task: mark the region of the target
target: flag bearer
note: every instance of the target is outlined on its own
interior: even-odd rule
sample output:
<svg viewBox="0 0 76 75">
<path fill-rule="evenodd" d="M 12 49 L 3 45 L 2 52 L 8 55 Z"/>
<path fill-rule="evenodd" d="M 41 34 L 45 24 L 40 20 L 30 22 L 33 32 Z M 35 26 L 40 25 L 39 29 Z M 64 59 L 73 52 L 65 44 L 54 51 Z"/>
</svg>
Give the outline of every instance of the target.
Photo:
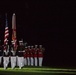
<svg viewBox="0 0 76 75">
<path fill-rule="evenodd" d="M 19 45 L 17 49 L 17 53 L 18 57 L 17 62 L 20 69 L 24 66 L 24 54 L 25 50 L 24 52 L 25 49 L 22 39 L 20 42 L 19 40 Z"/>
<path fill-rule="evenodd" d="M 6 46 L 5 44 L 4 47 L 3 57 L 4 55 L 3 60 L 4 68 L 5 70 L 8 66 L 9 62 L 9 54 L 10 56 L 9 50 L 9 46 L 6 42 Z"/>
<path fill-rule="evenodd" d="M 12 45 L 11 46 L 10 58 L 11 58 L 11 68 L 14 69 L 16 65 L 16 50 L 14 50 L 14 41 L 11 41 Z"/>
</svg>

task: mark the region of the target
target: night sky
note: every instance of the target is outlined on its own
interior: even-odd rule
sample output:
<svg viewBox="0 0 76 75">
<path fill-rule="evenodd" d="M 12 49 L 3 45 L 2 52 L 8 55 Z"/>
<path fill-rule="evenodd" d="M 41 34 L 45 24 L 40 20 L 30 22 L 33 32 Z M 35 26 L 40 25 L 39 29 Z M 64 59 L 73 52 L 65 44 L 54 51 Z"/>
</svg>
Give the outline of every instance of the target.
<svg viewBox="0 0 76 75">
<path fill-rule="evenodd" d="M 17 38 L 19 41 L 22 37 L 24 40 L 24 41 L 28 43 L 28 45 L 42 44 L 45 48 L 44 59 L 43 65 L 46 66 L 56 66 L 60 67 L 63 66 L 70 67 L 68 66 L 75 67 L 76 67 L 76 10 L 75 5 L 76 7 L 76 2 L 74 1 L 44 1 L 34 0 L 36 1 L 26 0 L 13 1 L 9 0 L 11 1 L 0 2 L 0 38 L 3 44 L 4 33 L 5 21 L 5 13 L 9 14 L 8 15 L 8 23 L 10 32 L 10 36 L 9 40 L 11 40 L 11 26 L 12 14 L 15 13 L 16 13 L 17 25 Z"/>
</svg>

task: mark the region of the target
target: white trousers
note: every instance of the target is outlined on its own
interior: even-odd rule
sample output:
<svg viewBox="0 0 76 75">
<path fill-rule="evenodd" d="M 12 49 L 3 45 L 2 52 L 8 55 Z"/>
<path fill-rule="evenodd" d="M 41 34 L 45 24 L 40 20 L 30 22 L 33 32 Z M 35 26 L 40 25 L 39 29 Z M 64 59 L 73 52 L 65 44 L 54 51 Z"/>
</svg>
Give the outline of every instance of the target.
<svg viewBox="0 0 76 75">
<path fill-rule="evenodd" d="M 42 66 L 43 57 L 39 57 L 38 60 L 39 58 L 39 66 Z"/>
<path fill-rule="evenodd" d="M 2 56 L 0 56 L 0 65 L 2 61 Z"/>
<path fill-rule="evenodd" d="M 20 69 L 24 66 L 24 57 L 18 57 L 18 65 Z"/>
<path fill-rule="evenodd" d="M 24 58 L 24 65 L 27 65 L 27 58 Z"/>
<path fill-rule="evenodd" d="M 5 70 L 8 66 L 9 62 L 9 57 L 3 57 L 3 60 L 4 68 Z"/>
<path fill-rule="evenodd" d="M 11 68 L 14 69 L 16 65 L 16 56 L 12 56 L 11 59 Z"/>
<path fill-rule="evenodd" d="M 17 60 L 16 58 L 17 64 L 17 66 L 19 66 L 18 63 L 18 56 L 16 56 Z"/>
<path fill-rule="evenodd" d="M 27 64 L 29 67 L 30 63 L 30 59 L 31 58 L 27 57 Z"/>
<path fill-rule="evenodd" d="M 31 66 L 35 65 L 34 64 L 34 62 L 32 61 L 34 61 L 33 58 L 34 57 L 30 57 Z"/>
<path fill-rule="evenodd" d="M 37 57 L 34 57 L 35 65 L 36 67 L 37 65 Z"/>
</svg>

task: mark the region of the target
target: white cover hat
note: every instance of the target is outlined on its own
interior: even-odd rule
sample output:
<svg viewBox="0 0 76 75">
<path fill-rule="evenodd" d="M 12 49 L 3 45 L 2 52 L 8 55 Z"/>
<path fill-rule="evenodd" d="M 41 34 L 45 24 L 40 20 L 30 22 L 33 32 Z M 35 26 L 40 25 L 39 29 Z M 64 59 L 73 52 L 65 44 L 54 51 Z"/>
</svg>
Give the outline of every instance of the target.
<svg viewBox="0 0 76 75">
<path fill-rule="evenodd" d="M 24 41 L 19 41 L 19 43 L 22 43 Z"/>
<path fill-rule="evenodd" d="M 27 48 L 26 46 L 25 48 Z"/>
</svg>

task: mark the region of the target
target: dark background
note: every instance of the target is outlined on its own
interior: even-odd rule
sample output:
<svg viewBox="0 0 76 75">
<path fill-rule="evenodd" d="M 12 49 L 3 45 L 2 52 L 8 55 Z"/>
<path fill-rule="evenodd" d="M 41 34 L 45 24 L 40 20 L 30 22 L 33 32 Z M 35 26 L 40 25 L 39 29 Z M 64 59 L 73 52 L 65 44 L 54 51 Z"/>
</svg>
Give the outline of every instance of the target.
<svg viewBox="0 0 76 75">
<path fill-rule="evenodd" d="M 43 64 L 44 66 L 59 67 L 76 67 L 76 14 L 76 10 L 75 5 L 76 7 L 76 2 L 71 0 L 72 1 L 51 1 L 45 0 L 47 1 L 39 0 L 41 1 L 37 0 L 20 0 L 16 1 L 18 0 L 10 1 L 6 0 L 4 1 L 0 1 L 0 38 L 2 41 L 2 45 L 3 43 L 4 34 L 5 20 L 5 13 L 9 14 L 8 15 L 8 23 L 10 32 L 10 36 L 9 40 L 11 40 L 11 26 L 12 14 L 15 13 L 16 13 L 17 25 L 17 38 L 18 40 L 22 38 L 24 39 L 24 41 L 28 43 L 28 45 L 42 44 L 45 49 Z"/>
</svg>

